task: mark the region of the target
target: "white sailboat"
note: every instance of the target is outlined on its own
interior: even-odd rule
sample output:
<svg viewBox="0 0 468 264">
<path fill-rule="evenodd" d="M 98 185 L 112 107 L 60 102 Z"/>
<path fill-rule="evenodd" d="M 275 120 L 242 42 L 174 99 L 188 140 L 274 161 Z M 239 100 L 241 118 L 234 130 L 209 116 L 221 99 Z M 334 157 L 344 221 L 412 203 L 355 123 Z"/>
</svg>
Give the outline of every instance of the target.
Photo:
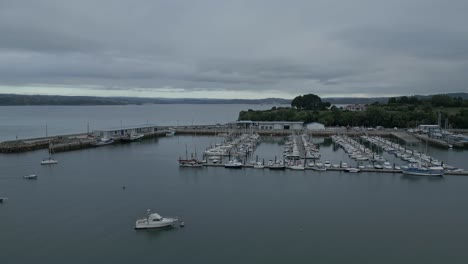
<svg viewBox="0 0 468 264">
<path fill-rule="evenodd" d="M 51 147 L 50 148 L 51 144 L 49 142 L 49 154 L 50 154 L 48 158 L 46 158 L 41 161 L 41 165 L 48 165 L 57 164 L 58 162 L 57 160 L 52 158 L 53 151 Z"/>
</svg>

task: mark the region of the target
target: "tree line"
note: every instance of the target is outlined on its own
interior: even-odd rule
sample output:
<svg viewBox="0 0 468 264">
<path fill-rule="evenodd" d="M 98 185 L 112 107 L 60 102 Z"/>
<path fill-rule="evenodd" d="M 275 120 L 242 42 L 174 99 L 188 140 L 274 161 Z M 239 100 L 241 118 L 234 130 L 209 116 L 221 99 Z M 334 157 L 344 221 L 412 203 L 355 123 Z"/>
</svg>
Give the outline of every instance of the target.
<svg viewBox="0 0 468 264">
<path fill-rule="evenodd" d="M 389 98 L 388 103 L 386 104 L 375 103 L 367 106 L 366 111 L 349 111 L 335 106 L 329 107 L 316 94 L 295 97 L 291 103 L 291 107 L 274 107 L 269 110 L 265 110 L 255 111 L 250 109 L 239 113 L 239 120 L 268 121 L 289 121 L 318 122 L 328 126 L 361 126 L 370 127 L 381 126 L 389 128 L 396 127 L 402 128 L 415 127 L 420 124 L 437 124 L 440 113 L 442 124 L 445 124 L 445 118 L 452 128 L 468 128 L 468 100 L 442 95 L 436 95 L 426 99 L 421 99 L 413 96 L 409 97 L 404 96 L 400 97 Z M 447 111 L 455 107 L 461 107 L 455 111 Z"/>
</svg>

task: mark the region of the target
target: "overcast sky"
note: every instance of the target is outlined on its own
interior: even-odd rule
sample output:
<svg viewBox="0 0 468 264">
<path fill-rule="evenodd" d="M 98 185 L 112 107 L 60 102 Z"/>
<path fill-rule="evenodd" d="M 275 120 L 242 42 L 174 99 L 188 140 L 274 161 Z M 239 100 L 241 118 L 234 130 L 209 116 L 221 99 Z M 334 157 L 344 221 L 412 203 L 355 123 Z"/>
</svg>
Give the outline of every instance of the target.
<svg viewBox="0 0 468 264">
<path fill-rule="evenodd" d="M 236 98 L 294 97 L 299 94 L 314 93 L 324 97 L 410 95 L 468 91 L 468 1 L 464 0 L 341 0 L 301 0 L 228 1 L 216 0 L 159 1 L 153 0 L 55 0 L 0 0 L 0 93 L 118 96 Z"/>
</svg>

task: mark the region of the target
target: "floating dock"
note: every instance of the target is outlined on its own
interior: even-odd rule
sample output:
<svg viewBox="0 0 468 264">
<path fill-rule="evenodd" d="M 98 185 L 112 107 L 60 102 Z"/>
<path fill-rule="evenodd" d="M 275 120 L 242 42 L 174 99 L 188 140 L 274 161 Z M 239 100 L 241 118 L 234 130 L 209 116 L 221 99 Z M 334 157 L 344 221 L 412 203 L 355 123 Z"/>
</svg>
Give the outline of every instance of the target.
<svg viewBox="0 0 468 264">
<path fill-rule="evenodd" d="M 305 167 L 304 170 L 313 171 L 319 172 L 320 173 L 324 172 L 325 173 L 328 171 L 339 171 L 344 172 L 352 174 L 357 174 L 365 172 L 378 173 L 393 173 L 402 174 L 402 170 L 390 169 L 376 169 L 368 168 L 360 169 L 360 172 L 355 173 L 347 172 L 345 168 L 334 168 L 332 167 L 327 169 L 323 171 L 314 170 L 312 167 Z M 468 172 L 466 171 L 462 171 L 464 172 L 445 172 L 445 175 L 458 176 L 468 176 Z M 202 166 L 207 167 L 220 167 L 224 168 L 224 164 L 205 164 Z M 242 166 L 244 168 L 250 168 L 254 169 L 252 165 L 247 164 Z M 286 166 L 285 170 L 292 171 L 302 171 L 300 170 L 296 170 L 288 169 Z M 264 170 L 269 170 L 268 166 L 264 166 L 266 167 L 262 169 Z M 429 177 L 427 176 L 413 176 L 416 177 Z M 192 168 L 186 168 L 189 169 L 194 169 Z M 256 170 L 261 170 L 259 169 L 255 169 Z"/>
</svg>

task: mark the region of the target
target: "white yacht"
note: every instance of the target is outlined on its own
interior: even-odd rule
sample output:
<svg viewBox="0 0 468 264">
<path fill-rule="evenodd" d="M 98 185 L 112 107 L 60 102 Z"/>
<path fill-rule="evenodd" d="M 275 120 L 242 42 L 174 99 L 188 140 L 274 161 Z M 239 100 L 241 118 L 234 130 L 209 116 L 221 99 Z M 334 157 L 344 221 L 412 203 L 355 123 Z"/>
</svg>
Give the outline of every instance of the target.
<svg viewBox="0 0 468 264">
<path fill-rule="evenodd" d="M 331 165 L 330 161 L 326 160 L 324 163 L 324 166 L 327 168 L 331 167 Z"/>
<path fill-rule="evenodd" d="M 59 162 L 51 157 L 44 159 L 41 161 L 41 165 L 47 165 L 56 164 Z"/>
<path fill-rule="evenodd" d="M 263 162 L 258 162 L 254 164 L 253 167 L 254 168 L 259 169 L 263 169 L 265 166 L 261 163 Z"/>
<path fill-rule="evenodd" d="M 123 137 L 121 137 L 121 141 L 124 142 L 130 142 L 139 140 L 143 138 L 144 136 L 143 134 L 139 134 L 135 133 L 133 134 L 129 134 Z"/>
<path fill-rule="evenodd" d="M 166 136 L 174 136 L 176 132 L 175 130 L 170 130 L 166 132 L 165 135 Z"/>
<path fill-rule="evenodd" d="M 163 227 L 170 226 L 176 223 L 179 220 L 176 218 L 164 218 L 159 215 L 160 214 L 154 213 L 150 213 L 150 211 L 148 208 L 147 213 L 147 217 L 140 219 L 137 220 L 135 225 L 135 229 L 142 229 L 159 228 Z"/>
<path fill-rule="evenodd" d="M 392 165 L 388 162 L 384 162 L 382 166 L 383 166 L 384 169 L 393 169 Z"/>
<path fill-rule="evenodd" d="M 239 161 L 235 159 L 233 160 L 232 160 L 225 164 L 224 165 L 225 168 L 234 168 L 238 169 L 242 168 L 243 165 L 242 162 Z"/>
<path fill-rule="evenodd" d="M 39 177 L 35 174 L 30 174 L 32 175 L 26 175 L 22 177 L 25 179 L 36 179 Z"/>
<path fill-rule="evenodd" d="M 114 140 L 109 138 L 103 137 L 96 140 L 96 141 L 91 143 L 91 145 L 96 146 L 100 146 L 109 145 L 114 143 Z"/>
<path fill-rule="evenodd" d="M 345 169 L 346 172 L 355 173 L 360 172 L 360 169 L 359 168 L 355 168 L 349 167 Z"/>
</svg>

